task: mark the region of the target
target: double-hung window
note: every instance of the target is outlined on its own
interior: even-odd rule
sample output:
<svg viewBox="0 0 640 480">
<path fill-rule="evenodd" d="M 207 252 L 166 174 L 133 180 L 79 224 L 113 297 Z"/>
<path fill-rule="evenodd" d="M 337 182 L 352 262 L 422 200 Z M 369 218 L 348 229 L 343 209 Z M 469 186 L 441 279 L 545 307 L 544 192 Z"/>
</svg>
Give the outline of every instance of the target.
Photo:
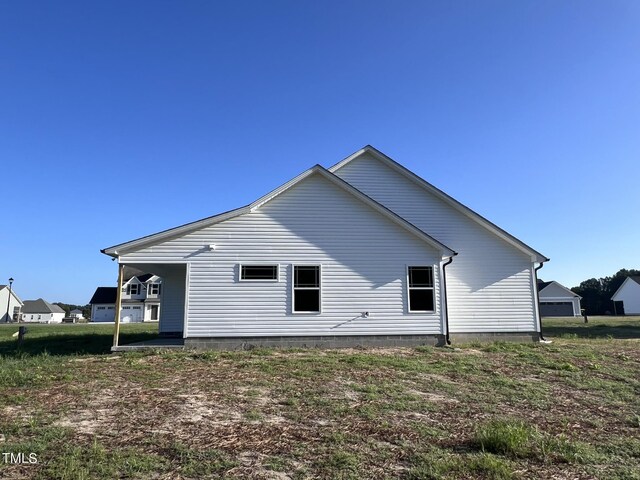
<svg viewBox="0 0 640 480">
<path fill-rule="evenodd" d="M 127 287 L 127 295 L 138 295 L 139 293 L 139 284 L 128 284 Z"/>
<path fill-rule="evenodd" d="M 432 266 L 408 266 L 408 308 L 409 312 L 433 312 L 435 303 L 434 294 L 434 279 Z"/>
<path fill-rule="evenodd" d="M 319 313 L 321 310 L 321 267 L 318 265 L 313 266 L 293 265 L 293 313 Z"/>
<path fill-rule="evenodd" d="M 148 287 L 148 294 L 151 295 L 159 295 L 161 286 L 160 284 L 150 284 Z"/>
</svg>

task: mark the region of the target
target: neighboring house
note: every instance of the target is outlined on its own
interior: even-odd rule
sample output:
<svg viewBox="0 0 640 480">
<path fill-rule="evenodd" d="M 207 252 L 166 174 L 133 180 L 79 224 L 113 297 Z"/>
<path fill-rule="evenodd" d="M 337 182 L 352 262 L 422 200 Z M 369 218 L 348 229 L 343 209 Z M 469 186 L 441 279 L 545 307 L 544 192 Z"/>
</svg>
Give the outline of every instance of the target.
<svg viewBox="0 0 640 480">
<path fill-rule="evenodd" d="M 614 310 L 617 315 L 640 315 L 640 276 L 631 276 L 626 278 L 618 289 L 611 298 L 614 303 Z"/>
<path fill-rule="evenodd" d="M 248 344 L 277 345 L 362 345 L 443 343 L 450 337 L 466 340 L 471 338 L 538 339 L 540 330 L 535 267 L 549 259 L 441 191 L 369 145 L 327 170 L 318 164 L 250 205 L 102 250 L 124 266 L 155 273 L 164 279 L 159 331 L 178 333 L 185 338 L 185 346 L 244 347 Z"/>
<path fill-rule="evenodd" d="M 10 291 L 9 285 L 0 285 L 0 323 L 6 323 L 9 321 L 18 322 L 20 317 L 20 313 L 23 303 L 13 290 Z"/>
<path fill-rule="evenodd" d="M 145 275 L 133 276 L 123 283 L 122 290 L 121 322 L 128 323 L 158 321 L 160 317 L 160 304 L 162 296 L 162 279 L 156 275 L 146 274 Z M 115 318 L 115 306 L 117 298 L 117 287 L 98 287 L 90 302 L 92 310 L 91 318 L 92 322 L 113 322 Z"/>
<path fill-rule="evenodd" d="M 538 280 L 538 292 L 540 304 L 540 313 L 542 317 L 563 316 L 581 316 L 580 301 L 582 297 L 555 281 L 545 282 Z"/>
<path fill-rule="evenodd" d="M 75 309 L 70 311 L 69 318 L 72 318 L 76 320 L 83 319 L 84 319 L 84 317 L 82 311 L 83 310 Z"/>
<path fill-rule="evenodd" d="M 59 306 L 48 302 L 40 298 L 36 300 L 25 300 L 22 308 L 21 317 L 23 322 L 34 323 L 61 323 L 65 315 L 65 311 Z"/>
</svg>

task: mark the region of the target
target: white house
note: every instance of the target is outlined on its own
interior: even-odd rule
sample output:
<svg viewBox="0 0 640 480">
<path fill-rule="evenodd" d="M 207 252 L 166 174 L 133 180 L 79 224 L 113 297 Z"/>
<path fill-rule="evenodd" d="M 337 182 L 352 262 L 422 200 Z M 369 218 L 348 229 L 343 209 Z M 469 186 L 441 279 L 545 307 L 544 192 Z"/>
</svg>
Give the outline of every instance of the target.
<svg viewBox="0 0 640 480">
<path fill-rule="evenodd" d="M 538 280 L 538 292 L 540 304 L 540 313 L 542 317 L 563 316 L 581 316 L 581 312 L 580 303 L 581 297 L 567 288 L 555 281 L 545 282 Z"/>
<path fill-rule="evenodd" d="M 65 311 L 57 305 L 51 304 L 41 298 L 34 300 L 25 300 L 22 309 L 21 316 L 23 322 L 36 323 L 61 323 L 65 315 Z"/>
<path fill-rule="evenodd" d="M 635 315 L 640 315 L 640 276 L 632 276 L 627 277 L 612 297 L 616 314 Z"/>
<path fill-rule="evenodd" d="M 6 285 L 0 285 L 0 323 L 6 323 L 10 321 L 18 322 L 20 313 L 23 303 L 13 290 Z"/>
<path fill-rule="evenodd" d="M 83 310 L 75 309 L 70 311 L 69 317 L 74 319 L 75 320 L 84 319 L 84 317 L 82 311 Z"/>
<path fill-rule="evenodd" d="M 160 305 L 162 294 L 162 279 L 156 275 L 147 274 L 129 277 L 122 286 L 121 322 L 128 323 L 159 321 L 160 315 Z M 90 302 L 92 309 L 91 321 L 96 322 L 113 322 L 115 317 L 115 308 L 117 296 L 117 287 L 98 287 Z"/>
<path fill-rule="evenodd" d="M 236 348 L 254 345 L 361 345 L 442 343 L 449 340 L 474 338 L 539 339 L 540 319 L 537 306 L 536 263 L 540 266 L 549 259 L 468 208 L 369 145 L 327 170 L 318 164 L 250 205 L 102 250 L 123 265 L 154 273 L 164 278 L 159 329 L 162 333 L 177 332 L 184 337 L 186 346 Z"/>
</svg>

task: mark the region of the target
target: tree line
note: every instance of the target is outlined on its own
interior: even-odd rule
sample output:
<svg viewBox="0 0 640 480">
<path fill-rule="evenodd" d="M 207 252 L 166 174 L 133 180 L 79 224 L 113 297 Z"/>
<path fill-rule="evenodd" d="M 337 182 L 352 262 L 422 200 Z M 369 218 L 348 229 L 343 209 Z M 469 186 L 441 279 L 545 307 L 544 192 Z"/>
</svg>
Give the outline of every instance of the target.
<svg viewBox="0 0 640 480">
<path fill-rule="evenodd" d="M 621 269 L 614 275 L 601 278 L 592 278 L 581 282 L 579 286 L 571 288 L 572 291 L 582 297 L 581 304 L 582 308 L 586 309 L 587 315 L 605 315 L 614 313 L 614 307 L 611 298 L 627 277 L 632 276 L 640 275 L 640 270 L 628 269 Z"/>
</svg>

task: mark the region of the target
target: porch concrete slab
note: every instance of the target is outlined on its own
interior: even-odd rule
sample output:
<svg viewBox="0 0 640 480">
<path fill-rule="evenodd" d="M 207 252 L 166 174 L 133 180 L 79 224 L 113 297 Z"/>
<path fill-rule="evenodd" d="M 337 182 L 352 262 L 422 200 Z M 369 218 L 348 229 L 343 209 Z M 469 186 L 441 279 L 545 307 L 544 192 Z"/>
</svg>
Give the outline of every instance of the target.
<svg viewBox="0 0 640 480">
<path fill-rule="evenodd" d="M 135 351 L 154 349 L 184 349 L 184 338 L 158 338 L 156 339 L 148 340 L 124 345 L 112 346 L 111 350 L 112 352 Z"/>
</svg>

